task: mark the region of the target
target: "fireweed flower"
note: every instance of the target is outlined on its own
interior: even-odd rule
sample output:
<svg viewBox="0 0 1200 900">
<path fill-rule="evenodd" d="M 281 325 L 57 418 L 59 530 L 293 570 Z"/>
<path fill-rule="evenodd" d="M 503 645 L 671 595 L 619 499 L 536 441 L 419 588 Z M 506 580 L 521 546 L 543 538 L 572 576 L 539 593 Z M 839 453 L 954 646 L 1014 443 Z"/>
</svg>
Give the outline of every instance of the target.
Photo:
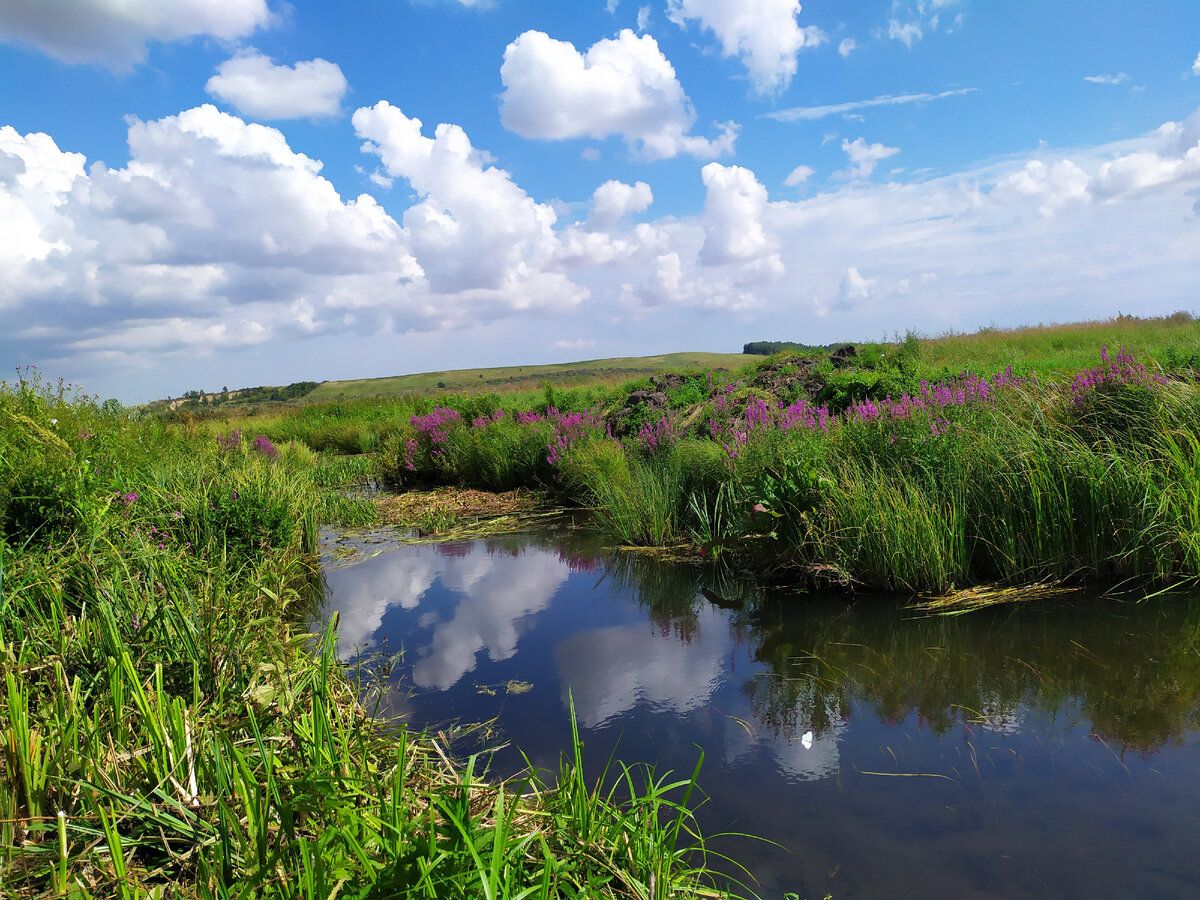
<svg viewBox="0 0 1200 900">
<path fill-rule="evenodd" d="M 504 411 L 501 409 L 497 409 L 490 415 L 478 416 L 472 422 L 472 427 L 477 429 L 484 428 L 504 418 Z"/>
<path fill-rule="evenodd" d="M 461 416 L 457 411 L 442 407 L 436 407 L 432 412 L 426 415 L 415 415 L 411 417 L 410 422 L 417 432 L 419 440 L 427 446 L 433 456 L 440 456 L 442 452 L 441 447 L 448 441 L 450 429 L 461 421 Z"/>
<path fill-rule="evenodd" d="M 133 491 L 124 493 L 118 495 L 118 499 L 126 506 L 131 506 L 139 500 L 139 494 Z"/>
<path fill-rule="evenodd" d="M 241 440 L 241 431 L 235 430 L 227 437 L 218 435 L 216 439 L 219 449 L 223 452 L 227 452 L 235 450 L 240 446 Z"/>
<path fill-rule="evenodd" d="M 1076 406 L 1081 406 L 1100 384 L 1109 383 L 1146 386 L 1166 384 L 1168 380 L 1165 376 L 1151 372 L 1146 366 L 1136 362 L 1132 354 L 1123 347 L 1114 359 L 1109 355 L 1107 346 L 1101 346 L 1101 366 L 1083 370 L 1074 376 L 1071 389 L 1073 401 Z"/>
<path fill-rule="evenodd" d="M 279 452 L 267 436 L 259 434 L 254 441 L 252 445 L 252 449 L 268 458 L 273 459 L 277 457 Z"/>
<path fill-rule="evenodd" d="M 637 437 L 637 442 L 647 452 L 652 453 L 658 449 L 672 447 L 677 442 L 678 436 L 675 423 L 670 417 L 665 416 L 654 423 L 644 423 L 639 430 Z"/>
<path fill-rule="evenodd" d="M 546 417 L 555 423 L 555 436 L 547 446 L 547 460 L 550 465 L 557 466 L 572 447 L 588 438 L 598 431 L 602 422 L 601 417 L 595 412 L 563 414 L 553 407 L 548 407 Z"/>
<path fill-rule="evenodd" d="M 778 426 L 781 430 L 788 431 L 799 429 L 828 431 L 831 416 L 827 407 L 812 407 L 805 400 L 800 400 L 788 406 L 782 408 Z"/>
</svg>

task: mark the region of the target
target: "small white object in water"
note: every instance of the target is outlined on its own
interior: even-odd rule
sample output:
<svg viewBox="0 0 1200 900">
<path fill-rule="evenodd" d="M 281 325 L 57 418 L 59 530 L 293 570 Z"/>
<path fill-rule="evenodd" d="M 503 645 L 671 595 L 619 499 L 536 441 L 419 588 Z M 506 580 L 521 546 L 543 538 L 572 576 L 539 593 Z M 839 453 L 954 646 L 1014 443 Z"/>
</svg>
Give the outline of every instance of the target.
<svg viewBox="0 0 1200 900">
<path fill-rule="evenodd" d="M 812 748 L 814 736 L 812 731 L 808 731 L 802 736 L 801 741 L 803 748 L 807 750 Z"/>
</svg>

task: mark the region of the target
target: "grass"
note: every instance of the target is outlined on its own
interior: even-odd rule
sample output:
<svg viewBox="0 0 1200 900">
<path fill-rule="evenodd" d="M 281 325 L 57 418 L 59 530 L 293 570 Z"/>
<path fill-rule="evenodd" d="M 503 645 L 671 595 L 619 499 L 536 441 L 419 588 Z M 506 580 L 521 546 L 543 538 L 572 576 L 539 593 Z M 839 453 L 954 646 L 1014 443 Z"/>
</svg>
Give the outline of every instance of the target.
<svg viewBox="0 0 1200 900">
<path fill-rule="evenodd" d="M 455 392 L 538 390 L 545 384 L 577 384 L 610 383 L 667 371 L 724 367 L 732 369 L 742 369 L 756 360 L 739 353 L 682 352 L 655 356 L 614 358 L 555 364 L 452 370 L 378 378 L 324 382 L 305 398 L 311 401 L 364 398 L 390 398 L 409 394 L 430 393 L 441 390 Z"/>
<path fill-rule="evenodd" d="M 923 342 L 922 359 L 931 371 L 957 373 L 970 370 L 980 374 L 989 374 L 1011 364 L 1020 368 L 1022 372 L 1035 371 L 1042 377 L 1052 377 L 1074 372 L 1093 364 L 1097 348 L 1103 346 L 1131 348 L 1142 362 L 1167 369 L 1175 369 L 1185 366 L 1200 367 L 1200 320 L 1183 313 L 1159 318 L 1138 318 L 1127 316 L 1101 321 L 1042 325 L 1009 329 L 987 328 L 974 333 L 948 335 Z"/>
<path fill-rule="evenodd" d="M 0 676 L 5 684 L 0 716 L 0 880 L 6 896 L 135 897 L 339 897 L 517 898 L 720 896 L 720 882 L 708 866 L 715 859 L 694 824 L 695 772 L 678 777 L 633 765 L 587 777 L 577 747 L 556 773 L 529 772 L 506 784 L 487 779 L 487 756 L 454 761 L 436 737 L 381 720 L 361 704 L 363 683 L 336 660 L 336 618 L 322 635 L 306 635 L 301 624 L 321 589 L 314 547 L 321 522 L 370 520 L 374 505 L 339 490 L 367 470 L 359 458 L 331 460 L 304 446 L 193 435 L 26 380 L 0 390 Z"/>
</svg>

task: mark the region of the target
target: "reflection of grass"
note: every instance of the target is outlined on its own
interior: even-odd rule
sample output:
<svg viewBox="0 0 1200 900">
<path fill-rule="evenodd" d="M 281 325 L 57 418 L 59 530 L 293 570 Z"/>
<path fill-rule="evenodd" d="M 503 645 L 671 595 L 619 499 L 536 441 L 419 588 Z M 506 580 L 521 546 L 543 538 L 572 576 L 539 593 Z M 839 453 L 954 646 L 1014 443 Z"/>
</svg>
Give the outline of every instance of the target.
<svg viewBox="0 0 1200 900">
<path fill-rule="evenodd" d="M 1151 749 L 1200 727 L 1200 609 L 1187 600 L 1164 599 L 1145 606 L 1098 599 L 983 609 L 969 616 L 915 618 L 886 601 L 861 602 L 849 607 L 828 601 L 761 605 L 738 617 L 743 634 L 756 645 L 755 656 L 770 669 L 745 685 L 758 719 L 783 733 L 810 727 L 819 732 L 849 713 L 851 701 L 870 704 L 885 721 L 899 721 L 914 713 L 928 726 L 942 730 L 969 719 L 999 728 L 1027 707 L 1052 713 L 1076 697 L 1097 733 L 1130 748 Z"/>
</svg>

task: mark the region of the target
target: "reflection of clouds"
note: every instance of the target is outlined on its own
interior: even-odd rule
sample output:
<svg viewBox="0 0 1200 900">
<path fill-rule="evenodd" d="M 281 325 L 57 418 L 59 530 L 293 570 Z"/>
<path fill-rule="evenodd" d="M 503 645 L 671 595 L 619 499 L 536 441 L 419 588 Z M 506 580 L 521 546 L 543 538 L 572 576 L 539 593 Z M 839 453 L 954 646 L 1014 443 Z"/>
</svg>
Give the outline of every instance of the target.
<svg viewBox="0 0 1200 900">
<path fill-rule="evenodd" d="M 789 738 L 779 734 L 769 734 L 761 740 L 762 747 L 774 757 L 780 769 L 793 779 L 804 781 L 815 781 L 837 773 L 839 766 L 839 741 L 845 726 L 840 720 L 824 732 L 814 733 L 812 747 L 806 749 L 803 745 L 801 735 L 797 734 Z M 733 753 L 731 757 L 736 759 L 741 753 Z"/>
<path fill-rule="evenodd" d="M 724 729 L 724 751 L 726 764 L 752 768 L 756 755 L 763 754 L 773 759 L 780 770 L 791 779 L 803 781 L 815 781 L 836 773 L 839 768 L 839 742 L 846 727 L 846 720 L 836 710 L 826 709 L 820 719 L 823 725 L 815 727 L 805 715 L 803 705 L 798 704 L 794 710 L 799 718 L 793 723 L 795 727 L 780 729 L 775 721 L 764 721 L 750 708 L 739 713 L 749 726 Z M 811 736 L 812 742 L 808 748 L 803 745 L 805 736 Z"/>
<path fill-rule="evenodd" d="M 1022 704 L 1004 700 L 999 697 L 991 697 L 986 700 L 979 711 L 977 719 L 972 719 L 970 710 L 964 713 L 968 720 L 978 725 L 984 730 L 1004 734 L 1015 734 L 1020 732 L 1028 711 Z"/>
<path fill-rule="evenodd" d="M 727 622 L 719 610 L 705 608 L 700 611 L 695 635 L 690 643 L 665 639 L 646 625 L 613 627 L 588 631 L 565 639 L 556 649 L 556 659 L 563 687 L 564 704 L 568 688 L 572 692 L 578 717 L 584 727 L 595 728 L 643 701 L 678 712 L 685 712 L 696 708 L 708 701 L 719 681 L 730 642 Z"/>
<path fill-rule="evenodd" d="M 474 552 L 467 555 L 450 556 L 442 554 L 446 568 L 442 575 L 442 583 L 448 590 L 467 595 L 491 568 L 493 564 L 493 557 L 483 552 Z"/>
<path fill-rule="evenodd" d="M 381 628 L 383 618 L 389 608 L 396 606 L 409 610 L 416 608 L 421 598 L 434 583 L 448 562 L 429 547 L 422 546 L 386 553 L 362 563 L 330 572 L 327 578 L 328 596 L 322 611 L 327 619 L 337 612 L 341 614 L 339 629 L 339 656 L 345 660 L 373 646 L 375 633 Z"/>
<path fill-rule="evenodd" d="M 519 620 L 545 608 L 568 577 L 569 569 L 554 554 L 540 551 L 517 557 L 475 555 L 458 560 L 445 559 L 446 569 L 443 579 L 446 586 L 470 584 L 470 593 L 459 601 L 451 618 L 436 626 L 430 645 L 421 652 L 413 670 L 413 681 L 420 686 L 447 690 L 474 667 L 478 651 L 486 648 L 492 661 L 503 661 L 516 652 Z"/>
</svg>

